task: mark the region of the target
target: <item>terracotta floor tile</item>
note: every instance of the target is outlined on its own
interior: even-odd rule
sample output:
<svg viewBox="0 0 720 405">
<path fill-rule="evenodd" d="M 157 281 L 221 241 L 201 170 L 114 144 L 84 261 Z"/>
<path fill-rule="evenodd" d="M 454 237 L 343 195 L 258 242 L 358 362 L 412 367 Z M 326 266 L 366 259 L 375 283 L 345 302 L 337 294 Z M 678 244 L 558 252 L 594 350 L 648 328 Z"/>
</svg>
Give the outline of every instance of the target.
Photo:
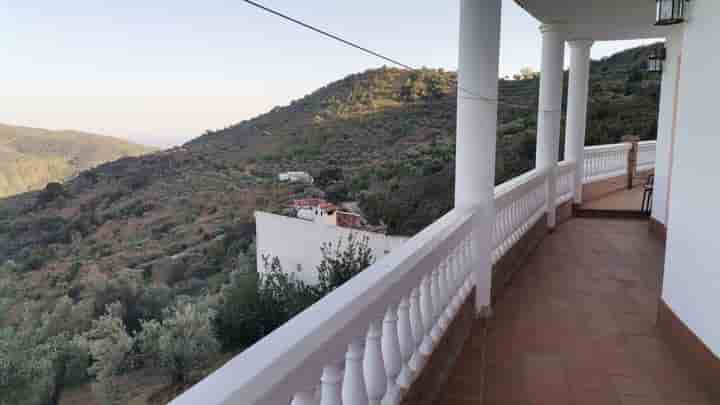
<svg viewBox="0 0 720 405">
<path fill-rule="evenodd" d="M 707 399 L 684 371 L 675 364 L 671 354 L 659 337 L 654 323 L 660 291 L 660 274 L 664 260 L 664 245 L 649 235 L 646 221 L 573 218 L 559 227 L 541 243 L 494 306 L 495 316 L 488 322 L 485 352 L 480 350 L 484 340 L 468 340 L 446 387 L 442 404 L 470 405 L 484 397 L 484 405 L 563 405 L 705 405 Z M 478 374 L 485 370 L 484 387 L 480 387 Z M 478 361 L 485 354 L 485 369 Z"/>
</svg>

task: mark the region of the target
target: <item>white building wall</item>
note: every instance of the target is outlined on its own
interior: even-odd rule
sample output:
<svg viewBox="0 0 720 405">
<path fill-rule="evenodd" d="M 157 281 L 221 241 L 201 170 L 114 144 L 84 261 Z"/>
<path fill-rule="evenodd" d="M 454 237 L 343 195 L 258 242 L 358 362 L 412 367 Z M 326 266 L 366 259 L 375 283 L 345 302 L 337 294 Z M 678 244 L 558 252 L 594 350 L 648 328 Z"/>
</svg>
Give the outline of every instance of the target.
<svg viewBox="0 0 720 405">
<path fill-rule="evenodd" d="M 720 355 L 720 264 L 719 255 L 720 249 L 720 216 L 717 211 L 720 207 L 720 136 L 718 128 L 718 101 L 720 97 L 720 83 L 716 77 L 720 69 L 720 48 L 717 41 L 720 36 L 720 2 L 716 0 L 695 0 L 687 4 L 691 7 L 689 21 L 685 26 L 678 97 L 677 132 L 673 156 L 669 206 L 667 247 L 663 291 L 663 299 L 683 321 L 716 355 Z"/>
<path fill-rule="evenodd" d="M 337 244 L 340 239 L 346 244 L 350 232 L 360 237 L 369 237 L 368 245 L 372 249 L 374 257 L 378 260 L 407 240 L 408 238 L 361 231 L 325 224 L 321 222 L 311 222 L 300 219 L 255 211 L 256 229 L 257 267 L 259 272 L 264 272 L 263 255 L 269 255 L 271 258 L 277 256 L 286 272 L 294 272 L 299 279 L 312 284 L 317 283 L 318 279 L 316 268 L 322 261 L 321 246 L 325 243 Z"/>
<path fill-rule="evenodd" d="M 654 172 L 655 176 L 652 217 L 661 223 L 666 225 L 668 194 L 669 190 L 668 186 L 673 142 L 673 132 L 675 120 L 676 99 L 675 95 L 678 82 L 678 67 L 680 60 L 684 25 L 678 25 L 666 39 L 666 58 L 661 85 L 661 97 L 659 109 L 656 155 L 656 159 Z"/>
</svg>

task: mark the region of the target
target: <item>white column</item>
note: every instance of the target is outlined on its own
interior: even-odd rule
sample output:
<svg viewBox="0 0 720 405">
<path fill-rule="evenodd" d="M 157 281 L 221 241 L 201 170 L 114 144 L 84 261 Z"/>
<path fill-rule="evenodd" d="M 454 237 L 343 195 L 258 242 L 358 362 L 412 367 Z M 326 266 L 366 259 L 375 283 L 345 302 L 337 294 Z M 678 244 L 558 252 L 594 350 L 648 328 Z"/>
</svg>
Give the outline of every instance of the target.
<svg viewBox="0 0 720 405">
<path fill-rule="evenodd" d="M 556 170 L 559 152 L 559 143 L 561 120 L 562 92 L 563 88 L 563 73 L 565 34 L 559 25 L 542 25 L 541 29 L 542 35 L 542 53 L 539 98 L 538 127 L 536 157 L 536 169 L 549 169 L 547 209 L 548 227 L 554 228 L 556 220 Z"/>
<path fill-rule="evenodd" d="M 664 63 L 661 83 L 655 167 L 654 171 L 655 175 L 652 210 L 652 218 L 663 224 L 667 224 L 669 189 L 675 132 L 675 121 L 677 106 L 677 93 L 679 78 L 679 69 L 683 38 L 683 27 L 679 26 L 672 30 L 666 39 L 666 59 Z"/>
<path fill-rule="evenodd" d="M 502 0 L 461 0 L 459 39 L 458 85 L 456 151 L 455 208 L 476 208 L 485 216 L 494 216 L 494 193 L 497 122 L 501 7 Z M 482 227 L 477 234 L 481 236 L 476 241 L 479 260 L 472 264 L 478 290 L 476 306 L 478 311 L 490 304 L 489 286 L 484 285 L 489 277 L 491 270 L 490 247 L 491 223 L 488 219 L 478 223 Z"/>
<path fill-rule="evenodd" d="M 565 159 L 577 162 L 574 180 L 574 202 L 579 205 L 582 201 L 582 186 L 584 162 L 584 150 L 586 133 L 590 59 L 590 51 L 593 41 L 589 40 L 576 40 L 567 42 L 570 49 L 570 67 L 568 93 L 565 146 Z"/>
</svg>

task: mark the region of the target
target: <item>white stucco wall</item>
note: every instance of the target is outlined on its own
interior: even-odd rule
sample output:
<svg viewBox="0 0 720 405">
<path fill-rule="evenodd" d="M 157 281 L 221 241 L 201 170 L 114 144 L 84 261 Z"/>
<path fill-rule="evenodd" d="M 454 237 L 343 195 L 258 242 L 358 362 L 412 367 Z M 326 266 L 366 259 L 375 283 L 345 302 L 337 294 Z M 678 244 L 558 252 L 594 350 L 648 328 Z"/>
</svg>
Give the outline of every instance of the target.
<svg viewBox="0 0 720 405">
<path fill-rule="evenodd" d="M 669 190 L 668 186 L 673 139 L 673 133 L 676 102 L 675 92 L 678 81 L 678 68 L 683 37 L 684 25 L 677 25 L 666 39 L 666 60 L 664 64 L 661 85 L 661 97 L 659 109 L 656 154 L 652 217 L 661 223 L 666 225 L 668 194 Z"/>
<path fill-rule="evenodd" d="M 377 261 L 398 246 L 405 242 L 409 238 L 391 236 L 339 227 L 318 222 L 311 222 L 299 219 L 256 211 L 255 215 L 256 227 L 257 265 L 258 271 L 264 271 L 262 255 L 279 258 L 284 270 L 288 272 L 295 272 L 298 278 L 308 283 L 316 283 L 318 279 L 316 269 L 322 260 L 321 247 L 323 243 L 331 243 L 336 244 L 341 239 L 345 244 L 349 234 L 353 233 L 361 237 L 368 236 L 370 246 Z"/>
<path fill-rule="evenodd" d="M 720 83 L 717 79 L 717 74 L 720 70 L 720 46 L 717 41 L 720 36 L 720 2 L 716 0 L 695 0 L 687 4 L 690 8 L 689 22 L 685 26 L 681 64 L 676 142 L 673 155 L 668 224 L 668 234 L 663 293 L 663 299 L 683 321 L 716 355 L 720 355 L 720 259 L 720 216 L 717 211 L 720 207 L 720 131 L 718 127 L 718 116 L 720 96 Z"/>
</svg>

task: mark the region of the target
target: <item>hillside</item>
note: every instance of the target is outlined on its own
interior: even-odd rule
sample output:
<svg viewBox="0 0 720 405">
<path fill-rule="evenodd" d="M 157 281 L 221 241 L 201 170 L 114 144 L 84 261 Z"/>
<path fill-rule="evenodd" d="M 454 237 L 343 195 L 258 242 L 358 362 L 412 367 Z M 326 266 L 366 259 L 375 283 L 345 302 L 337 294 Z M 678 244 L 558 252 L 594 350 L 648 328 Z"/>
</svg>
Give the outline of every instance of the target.
<svg viewBox="0 0 720 405">
<path fill-rule="evenodd" d="M 103 163 L 127 156 L 135 156 L 147 153 L 152 149 L 116 138 L 74 131 L 57 131 L 0 124 L 0 198 L 42 188 L 49 182 L 57 182 L 69 179 L 81 172 Z"/>
<path fill-rule="evenodd" d="M 11 325 L 53 310 L 59 301 L 69 297 L 81 320 L 73 333 L 87 330 L 89 321 L 105 313 L 106 305 L 118 300 L 124 307 L 123 322 L 130 334 L 140 329 L 140 318 L 160 318 L 164 308 L 179 297 L 215 296 L 228 282 L 231 270 L 252 263 L 254 228 L 252 213 L 257 209 L 281 213 L 290 198 L 325 194 L 330 201 L 358 201 L 369 221 L 386 224 L 392 234 L 412 235 L 451 208 L 453 192 L 456 73 L 424 68 L 416 71 L 382 68 L 348 76 L 290 104 L 225 129 L 210 131 L 181 147 L 142 156 L 122 158 L 85 171 L 62 185 L 0 200 L 0 318 L 0 326 Z M 647 140 L 655 137 L 659 76 L 645 72 L 645 62 L 652 47 L 639 47 L 592 63 L 588 135 L 589 144 L 618 142 L 623 135 L 636 134 Z M 501 80 L 497 162 L 497 183 L 533 168 L 539 78 L 532 77 L 520 80 Z M 278 184 L 276 173 L 288 170 L 307 170 L 317 179 L 314 186 Z M 145 375 L 128 381 L 127 394 L 163 388 Z M 0 153 L 17 153 L 14 148 L 8 152 L 0 145 Z"/>
</svg>

